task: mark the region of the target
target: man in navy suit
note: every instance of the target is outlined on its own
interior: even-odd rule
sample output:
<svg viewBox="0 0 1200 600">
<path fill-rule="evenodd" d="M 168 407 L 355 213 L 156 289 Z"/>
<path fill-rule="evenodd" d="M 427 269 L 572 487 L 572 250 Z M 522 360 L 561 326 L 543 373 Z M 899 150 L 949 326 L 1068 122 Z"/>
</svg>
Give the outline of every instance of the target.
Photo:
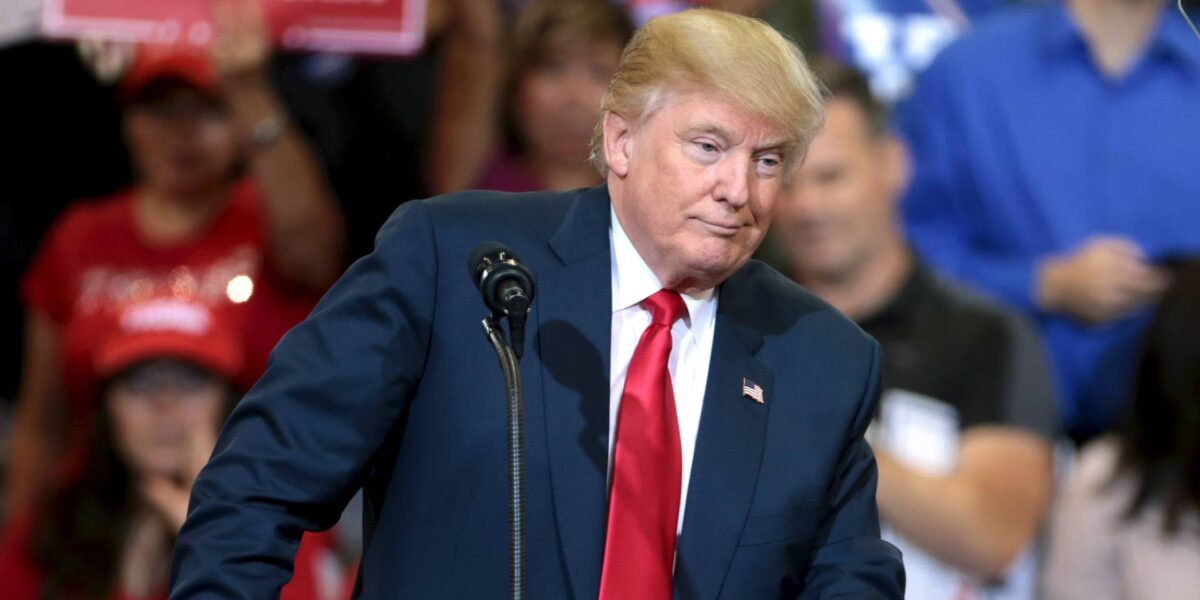
<svg viewBox="0 0 1200 600">
<path fill-rule="evenodd" d="M 373 253 L 354 264 L 309 317 L 281 341 L 264 376 L 234 412 L 196 486 L 173 562 L 172 598 L 256 598 L 273 595 L 290 576 L 292 555 L 303 532 L 330 527 L 356 489 L 365 489 L 365 541 L 357 592 L 363 598 L 502 598 L 507 591 L 507 516 L 504 395 L 502 377 L 478 323 L 486 310 L 462 266 L 478 241 L 497 239 L 511 246 L 533 272 L 539 289 L 529 318 L 529 347 L 520 366 L 525 386 L 528 597 L 590 599 L 903 597 L 903 569 L 898 551 L 879 539 L 873 455 L 862 437 L 878 400 L 879 346 L 829 306 L 750 257 L 766 231 L 780 187 L 822 120 L 822 97 L 797 48 L 759 21 L 702 9 L 651 20 L 630 43 L 602 107 L 592 152 L 607 184 L 591 190 L 515 195 L 471 191 L 405 205 L 382 227 Z"/>
</svg>

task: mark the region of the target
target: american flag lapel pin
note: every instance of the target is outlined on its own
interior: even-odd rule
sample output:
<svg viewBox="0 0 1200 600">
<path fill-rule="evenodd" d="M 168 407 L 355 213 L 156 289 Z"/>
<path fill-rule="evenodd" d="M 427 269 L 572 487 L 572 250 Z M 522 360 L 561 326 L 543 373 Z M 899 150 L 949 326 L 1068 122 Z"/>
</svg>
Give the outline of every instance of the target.
<svg viewBox="0 0 1200 600">
<path fill-rule="evenodd" d="M 742 395 L 751 399 L 760 404 L 764 404 L 764 391 L 762 387 L 753 381 L 743 377 L 742 380 Z"/>
</svg>

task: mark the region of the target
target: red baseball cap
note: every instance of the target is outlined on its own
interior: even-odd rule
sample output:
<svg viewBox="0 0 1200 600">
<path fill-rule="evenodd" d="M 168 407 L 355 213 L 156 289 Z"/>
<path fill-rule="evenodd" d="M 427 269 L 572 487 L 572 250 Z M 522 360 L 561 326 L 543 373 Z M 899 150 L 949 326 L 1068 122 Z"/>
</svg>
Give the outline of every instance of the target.
<svg viewBox="0 0 1200 600">
<path fill-rule="evenodd" d="M 206 94 L 218 96 L 221 90 L 221 81 L 209 57 L 202 49 L 178 44 L 140 44 L 137 49 L 131 66 L 122 78 L 118 88 L 118 96 L 124 103 L 132 100 L 151 83 L 163 79 L 175 79 Z"/>
<path fill-rule="evenodd" d="M 123 309 L 105 334 L 99 337 L 93 361 L 93 373 L 102 381 L 140 362 L 163 358 L 174 358 L 198 365 L 229 380 L 233 380 L 240 374 L 244 364 L 242 347 L 232 328 L 218 318 L 217 314 L 204 304 L 172 298 L 158 298 L 133 304 Z"/>
</svg>

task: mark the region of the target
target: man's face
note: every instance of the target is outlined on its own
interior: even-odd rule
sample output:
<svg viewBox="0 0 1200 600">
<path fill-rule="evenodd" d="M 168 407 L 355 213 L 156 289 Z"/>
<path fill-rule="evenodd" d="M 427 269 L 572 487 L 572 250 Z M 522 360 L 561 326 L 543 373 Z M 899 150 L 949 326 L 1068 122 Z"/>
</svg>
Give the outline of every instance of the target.
<svg viewBox="0 0 1200 600">
<path fill-rule="evenodd" d="M 237 145 L 232 123 L 225 107 L 218 101 L 183 85 L 161 89 L 148 99 L 129 106 L 125 115 L 125 135 L 132 157 L 143 180 L 153 186 L 186 195 L 206 191 L 227 181 L 232 175 L 237 157 Z"/>
<path fill-rule="evenodd" d="M 711 92 L 670 93 L 653 112 L 638 124 L 611 113 L 605 119 L 605 155 L 610 170 L 609 181 L 614 210 L 636 249 L 666 287 L 682 291 L 714 287 L 744 265 L 759 244 L 768 228 L 781 184 L 788 132 Z"/>
<path fill-rule="evenodd" d="M 871 135 L 861 109 L 851 100 L 835 99 L 826 106 L 826 124 L 811 143 L 806 159 L 793 175 L 779 202 L 776 229 L 787 251 L 795 274 L 803 278 L 842 279 L 851 275 L 889 241 L 894 233 L 895 202 L 904 184 L 903 150 L 887 134 Z"/>
</svg>

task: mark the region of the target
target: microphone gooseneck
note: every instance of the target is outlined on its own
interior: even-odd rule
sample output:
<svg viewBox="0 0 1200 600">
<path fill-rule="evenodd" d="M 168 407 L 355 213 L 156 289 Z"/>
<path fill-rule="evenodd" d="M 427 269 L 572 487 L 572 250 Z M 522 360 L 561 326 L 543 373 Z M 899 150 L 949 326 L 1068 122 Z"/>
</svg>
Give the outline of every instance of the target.
<svg viewBox="0 0 1200 600">
<path fill-rule="evenodd" d="M 524 483 L 524 435 L 523 392 L 519 365 L 525 333 L 525 322 L 530 309 L 534 288 L 532 275 L 509 248 L 497 242 L 483 242 L 474 249 L 468 260 L 468 272 L 492 313 L 483 319 L 484 331 L 498 358 L 504 379 L 507 405 L 507 423 L 506 427 L 509 511 L 509 586 L 511 600 L 525 600 L 527 585 L 525 574 L 526 538 Z M 503 330 L 496 323 L 502 317 L 508 317 L 511 345 L 506 343 Z"/>
</svg>

